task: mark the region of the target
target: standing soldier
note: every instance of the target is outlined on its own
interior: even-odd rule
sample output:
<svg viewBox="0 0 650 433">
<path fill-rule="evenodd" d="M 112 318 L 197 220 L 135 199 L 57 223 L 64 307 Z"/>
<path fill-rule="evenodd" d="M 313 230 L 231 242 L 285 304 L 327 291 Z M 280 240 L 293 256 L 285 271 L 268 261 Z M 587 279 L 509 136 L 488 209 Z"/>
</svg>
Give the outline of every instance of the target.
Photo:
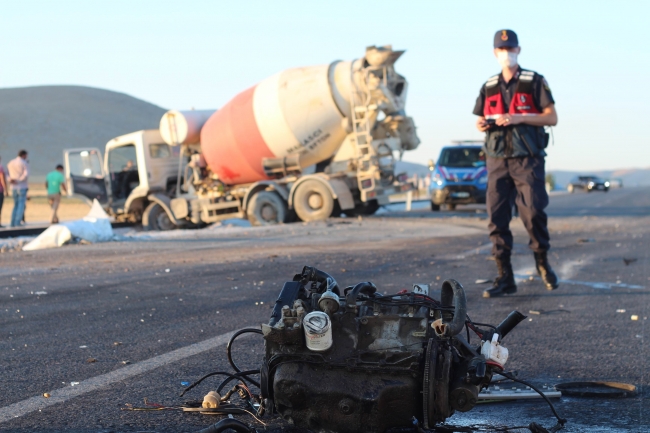
<svg viewBox="0 0 650 433">
<path fill-rule="evenodd" d="M 479 131 L 487 133 L 485 145 L 488 174 L 487 201 L 490 237 L 493 244 L 492 252 L 497 265 L 498 275 L 491 288 L 484 291 L 483 297 L 494 297 L 515 293 L 517 289 L 510 259 L 513 245 L 513 237 L 509 227 L 512 216 L 512 196 L 516 193 L 516 203 L 523 223 L 530 237 L 529 245 L 534 253 L 536 268 L 549 291 L 558 288 L 558 278 L 548 263 L 547 252 L 550 247 L 545 209 L 548 204 L 548 197 L 545 187 L 545 149 L 548 143 L 548 135 L 543 127 L 557 125 L 557 116 L 551 91 L 544 77 L 533 71 L 523 69 L 518 64 L 517 57 L 521 50 L 517 36 L 512 30 L 499 30 L 494 37 L 494 54 L 502 68 L 502 72 L 488 79 L 481 90 L 473 112 L 479 117 L 476 124 Z"/>
</svg>

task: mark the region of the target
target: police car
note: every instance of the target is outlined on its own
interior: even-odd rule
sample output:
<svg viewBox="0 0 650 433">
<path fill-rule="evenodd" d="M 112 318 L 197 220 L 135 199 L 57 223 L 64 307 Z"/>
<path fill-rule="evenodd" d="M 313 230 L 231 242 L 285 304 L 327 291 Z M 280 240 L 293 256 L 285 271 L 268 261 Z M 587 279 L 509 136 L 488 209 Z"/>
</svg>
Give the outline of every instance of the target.
<svg viewBox="0 0 650 433">
<path fill-rule="evenodd" d="M 454 210 L 458 204 L 464 204 L 485 203 L 487 184 L 486 156 L 483 147 L 483 142 L 470 142 L 462 141 L 442 149 L 437 164 L 430 160 L 429 165 L 432 175 L 430 187 L 431 209 L 438 212 L 443 204 L 450 210 Z"/>
</svg>

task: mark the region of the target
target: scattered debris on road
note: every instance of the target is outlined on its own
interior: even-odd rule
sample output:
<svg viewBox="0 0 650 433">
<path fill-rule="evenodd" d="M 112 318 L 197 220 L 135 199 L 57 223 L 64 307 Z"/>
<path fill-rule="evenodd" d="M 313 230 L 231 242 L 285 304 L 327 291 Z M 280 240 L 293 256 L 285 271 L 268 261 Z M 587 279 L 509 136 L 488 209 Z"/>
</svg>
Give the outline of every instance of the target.
<svg viewBox="0 0 650 433">
<path fill-rule="evenodd" d="M 218 371 L 207 374 L 193 383 L 182 381 L 183 390 L 181 397 L 211 376 L 225 377 L 221 384 L 200 399 L 169 407 L 145 402 L 146 407 L 138 408 L 129 405 L 125 410 L 180 410 L 215 415 L 248 415 L 263 425 L 262 418 L 277 415 L 294 426 L 318 432 L 335 431 L 343 433 L 369 430 L 382 431 L 397 428 L 415 428 L 419 431 L 433 430 L 455 412 L 468 412 L 479 402 L 481 390 L 492 389 L 488 399 L 530 398 L 533 391 L 549 404 L 558 421 L 552 432 L 561 429 L 567 421 L 557 414 L 548 397 L 559 397 L 559 393 L 548 387 L 544 391 L 504 370 L 510 351 L 501 345 L 502 339 L 526 317 L 515 310 L 497 326 L 472 321 L 467 314 L 467 303 L 463 287 L 455 280 L 445 280 L 442 285 L 440 300 L 431 299 L 429 285 L 418 284 L 392 295 L 385 295 L 370 281 L 346 287 L 340 286 L 332 276 L 313 267 L 307 266 L 290 281 L 285 283 L 274 305 L 269 322 L 258 328 L 245 328 L 234 333 L 226 347 L 228 361 L 234 372 Z M 265 343 L 265 355 L 261 369 L 244 371 L 233 362 L 233 344 L 239 336 L 250 333 L 262 335 Z M 225 419 L 204 431 L 220 432 L 229 429 L 252 432 L 252 428 L 237 420 Z M 504 380 L 510 380 L 526 386 L 501 392 L 502 387 L 490 383 L 495 375 Z M 471 333 L 479 338 L 472 344 Z M 233 397 L 237 397 L 242 403 L 234 404 Z"/>
<path fill-rule="evenodd" d="M 628 266 L 632 263 L 636 262 L 639 259 L 635 258 L 623 258 L 623 262 L 624 262 L 626 266 Z"/>
</svg>

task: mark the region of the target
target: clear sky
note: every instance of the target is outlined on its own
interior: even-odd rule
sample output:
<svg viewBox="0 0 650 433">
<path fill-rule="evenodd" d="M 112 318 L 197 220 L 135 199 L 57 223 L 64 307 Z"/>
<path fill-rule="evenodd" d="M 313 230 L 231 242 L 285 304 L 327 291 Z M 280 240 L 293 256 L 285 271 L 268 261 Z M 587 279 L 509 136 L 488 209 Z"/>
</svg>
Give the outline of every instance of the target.
<svg viewBox="0 0 650 433">
<path fill-rule="evenodd" d="M 473 106 L 482 82 L 500 70 L 492 52 L 493 33 L 500 28 L 510 28 L 518 32 L 522 52 L 519 58 L 522 67 L 535 70 L 546 76 L 555 97 L 560 124 L 554 129 L 555 145 L 548 148 L 547 168 L 589 170 L 650 166 L 650 134 L 647 130 L 650 100 L 650 1 L 547 1 L 488 2 L 484 1 L 266 1 L 60 0 L 56 1 L 4 0 L 0 17 L 0 88 L 56 84 L 88 85 L 126 93 L 169 109 L 218 108 L 239 92 L 282 69 L 361 57 L 368 45 L 392 44 L 395 49 L 407 49 L 395 68 L 410 81 L 407 111 L 415 120 L 422 145 L 404 156 L 406 161 L 421 162 L 437 157 L 440 147 L 455 139 L 479 139 L 483 137 L 474 127 Z"/>
</svg>

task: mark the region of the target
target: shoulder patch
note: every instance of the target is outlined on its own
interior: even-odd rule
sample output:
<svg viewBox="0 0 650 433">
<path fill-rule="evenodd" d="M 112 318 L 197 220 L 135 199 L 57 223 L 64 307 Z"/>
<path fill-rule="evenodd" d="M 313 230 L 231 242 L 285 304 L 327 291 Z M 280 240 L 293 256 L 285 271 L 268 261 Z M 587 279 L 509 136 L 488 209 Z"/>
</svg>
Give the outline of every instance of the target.
<svg viewBox="0 0 650 433">
<path fill-rule="evenodd" d="M 523 70 L 520 72 L 519 79 L 522 81 L 533 81 L 535 74 L 533 71 Z"/>
<path fill-rule="evenodd" d="M 497 84 L 499 79 L 499 75 L 496 75 L 491 77 L 486 81 L 485 86 L 488 87 L 493 87 Z"/>
</svg>

